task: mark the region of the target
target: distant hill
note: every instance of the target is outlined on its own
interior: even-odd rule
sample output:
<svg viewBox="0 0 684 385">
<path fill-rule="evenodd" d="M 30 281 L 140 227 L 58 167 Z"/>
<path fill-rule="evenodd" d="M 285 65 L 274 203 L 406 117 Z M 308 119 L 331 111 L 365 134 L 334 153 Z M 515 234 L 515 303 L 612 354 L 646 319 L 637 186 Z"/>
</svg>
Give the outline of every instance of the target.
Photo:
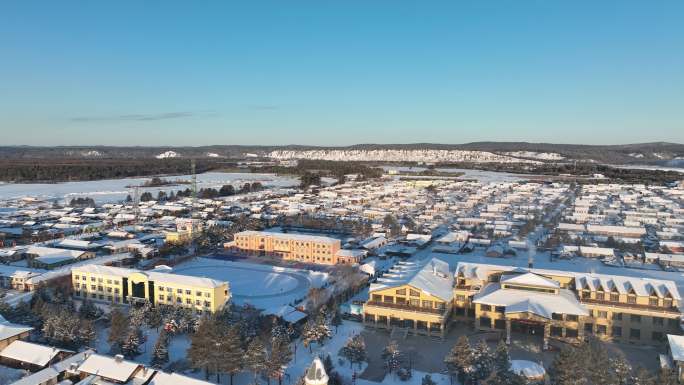
<svg viewBox="0 0 684 385">
<path fill-rule="evenodd" d="M 146 147 L 140 146 L 66 146 L 46 147 L 24 146 L 0 146 L 0 159 L 10 160 L 15 159 L 102 159 L 189 158 L 238 159 L 267 157 L 274 151 L 302 152 L 307 151 L 338 151 L 427 150 L 441 150 L 482 151 L 522 159 L 563 162 L 572 161 L 585 161 L 614 164 L 645 164 L 684 167 L 684 144 L 661 142 L 620 145 L 586 145 L 516 142 L 474 142 L 462 144 L 444 144 L 424 143 L 402 144 L 360 144 L 342 147 L 324 147 L 295 145 L 273 146 L 239 145 L 222 145 L 191 147 L 179 146 L 175 147 L 159 146 Z"/>
</svg>

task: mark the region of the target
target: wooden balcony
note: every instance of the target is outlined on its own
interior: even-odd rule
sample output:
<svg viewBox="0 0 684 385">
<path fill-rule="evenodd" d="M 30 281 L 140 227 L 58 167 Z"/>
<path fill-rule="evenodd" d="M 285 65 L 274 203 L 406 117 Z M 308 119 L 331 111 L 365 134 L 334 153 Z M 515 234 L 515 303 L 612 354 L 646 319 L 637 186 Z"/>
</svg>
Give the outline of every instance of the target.
<svg viewBox="0 0 684 385">
<path fill-rule="evenodd" d="M 679 315 L 682 313 L 675 307 L 668 307 L 648 305 L 627 303 L 623 302 L 617 302 L 604 300 L 600 300 L 588 298 L 581 298 L 580 303 L 600 305 L 604 306 L 624 309 L 628 309 L 653 312 L 660 313 L 670 315 Z"/>
<path fill-rule="evenodd" d="M 430 314 L 434 314 L 442 316 L 446 315 L 447 309 L 443 309 L 427 308 L 403 304 L 399 304 L 382 302 L 372 301 L 366 302 L 366 306 L 378 307 L 395 309 L 405 311 L 413 312 Z"/>
</svg>

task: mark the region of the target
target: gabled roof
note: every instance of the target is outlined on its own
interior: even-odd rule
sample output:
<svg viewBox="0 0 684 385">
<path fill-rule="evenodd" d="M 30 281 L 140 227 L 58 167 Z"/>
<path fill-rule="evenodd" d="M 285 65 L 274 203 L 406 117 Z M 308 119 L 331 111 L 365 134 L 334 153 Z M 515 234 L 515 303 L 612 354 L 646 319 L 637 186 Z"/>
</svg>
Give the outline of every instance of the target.
<svg viewBox="0 0 684 385">
<path fill-rule="evenodd" d="M 500 283 L 490 283 L 482 289 L 480 293 L 475 294 L 473 303 L 487 304 L 493 306 L 505 306 L 505 314 L 527 312 L 552 320 L 552 313 L 585 316 L 589 314 L 587 310 L 579 302 L 574 293 L 566 289 L 559 289 L 559 294 L 543 293 L 525 290 L 509 289 L 501 289 Z"/>
<path fill-rule="evenodd" d="M 19 340 L 15 340 L 0 352 L 0 357 L 10 359 L 43 367 L 45 366 L 58 354 L 63 351 L 55 347 L 36 344 Z"/>
<path fill-rule="evenodd" d="M 16 336 L 29 331 L 33 330 L 34 328 L 23 325 L 10 323 L 5 320 L 0 315 L 0 341 Z"/>
<path fill-rule="evenodd" d="M 92 354 L 78 367 L 78 371 L 88 374 L 98 375 L 106 379 L 109 379 L 121 382 L 127 382 L 143 364 L 125 360 L 119 360 L 114 357 L 112 357 L 96 354 Z"/>
<path fill-rule="evenodd" d="M 528 272 L 523 274 L 508 274 L 501 277 L 501 283 L 529 286 L 548 288 L 552 288 L 555 289 L 560 288 L 560 284 L 556 281 L 533 273 Z"/>
<path fill-rule="evenodd" d="M 427 294 L 432 295 L 446 301 L 450 301 L 453 297 L 453 274 L 450 273 L 448 263 L 437 258 L 433 258 L 421 263 L 409 262 L 400 262 L 387 273 L 376 283 L 372 284 L 369 291 L 372 292 L 389 288 L 408 285 L 422 291 Z"/>
</svg>

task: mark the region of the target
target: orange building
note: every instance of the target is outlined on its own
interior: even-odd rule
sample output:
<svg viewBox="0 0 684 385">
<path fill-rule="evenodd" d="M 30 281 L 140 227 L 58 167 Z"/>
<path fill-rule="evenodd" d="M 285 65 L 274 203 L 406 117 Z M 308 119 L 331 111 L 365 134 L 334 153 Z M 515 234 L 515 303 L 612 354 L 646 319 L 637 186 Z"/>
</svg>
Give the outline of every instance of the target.
<svg viewBox="0 0 684 385">
<path fill-rule="evenodd" d="M 338 263 L 338 253 L 341 247 L 340 240 L 333 238 L 321 236 L 257 231 L 246 231 L 235 234 L 233 247 L 242 253 L 255 255 L 280 257 L 286 260 L 294 260 L 307 263 L 323 264 L 332 265 Z"/>
</svg>

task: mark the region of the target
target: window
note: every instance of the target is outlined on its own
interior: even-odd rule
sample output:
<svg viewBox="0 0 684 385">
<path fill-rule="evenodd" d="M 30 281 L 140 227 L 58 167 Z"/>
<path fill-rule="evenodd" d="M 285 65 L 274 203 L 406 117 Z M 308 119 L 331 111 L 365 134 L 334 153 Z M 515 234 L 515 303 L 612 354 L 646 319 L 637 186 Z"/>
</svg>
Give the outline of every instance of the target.
<svg viewBox="0 0 684 385">
<path fill-rule="evenodd" d="M 653 317 L 652 320 L 653 320 L 653 324 L 656 325 L 662 326 L 664 323 L 664 319 L 661 317 Z"/>
<path fill-rule="evenodd" d="M 587 323 L 584 325 L 585 333 L 590 334 L 594 333 L 593 332 L 593 324 L 591 323 Z"/>
<path fill-rule="evenodd" d="M 627 302 L 630 304 L 636 304 L 636 296 L 634 295 L 628 295 Z"/>
<path fill-rule="evenodd" d="M 159 300 L 162 301 L 164 300 L 164 295 L 162 294 L 159 295 Z"/>
<path fill-rule="evenodd" d="M 480 322 L 480 326 L 482 327 L 491 328 L 491 319 L 487 317 L 481 317 L 479 318 Z"/>
<path fill-rule="evenodd" d="M 555 320 L 563 320 L 563 315 L 558 313 L 552 313 L 552 319 Z"/>
<path fill-rule="evenodd" d="M 119 288 L 114 288 L 114 293 L 117 294 L 119 293 Z"/>
<path fill-rule="evenodd" d="M 497 313 L 505 313 L 505 306 L 498 306 L 494 308 Z"/>
<path fill-rule="evenodd" d="M 401 304 L 405 304 L 406 302 L 406 298 L 402 297 L 396 297 L 396 303 Z"/>
<path fill-rule="evenodd" d="M 375 294 L 373 295 L 372 296 L 372 300 L 375 302 L 381 302 L 382 298 L 382 296 L 380 295 Z"/>
<path fill-rule="evenodd" d="M 196 300 L 195 303 L 198 307 L 201 303 L 201 301 L 200 300 Z"/>
<path fill-rule="evenodd" d="M 456 300 L 462 302 L 466 301 L 465 300 L 465 295 L 456 295 Z"/>
<path fill-rule="evenodd" d="M 204 301 L 204 306 L 206 307 L 210 307 L 210 302 L 208 301 Z"/>
<path fill-rule="evenodd" d="M 491 311 L 491 306 L 489 305 L 484 304 L 480 305 L 480 307 L 481 311 Z M 423 301 L 424 303 L 429 301 Z"/>
<path fill-rule="evenodd" d="M 182 294 L 183 292 L 183 290 L 181 289 L 177 289 L 177 294 Z"/>
<path fill-rule="evenodd" d="M 422 307 L 425 308 L 431 308 L 433 307 L 433 303 L 434 302 L 430 301 L 423 300 L 422 303 Z"/>
<path fill-rule="evenodd" d="M 397 295 L 406 295 L 406 290 L 405 288 L 403 289 L 397 289 L 396 292 Z"/>
<path fill-rule="evenodd" d="M 612 332 L 612 336 L 617 337 L 621 337 L 622 335 L 622 328 L 618 326 L 613 326 L 612 329 L 611 334 Z"/>
<path fill-rule="evenodd" d="M 597 334 L 600 335 L 605 335 L 607 333 L 607 329 L 606 325 L 597 325 Z"/>
<path fill-rule="evenodd" d="M 577 322 L 578 320 L 578 316 L 576 315 L 571 314 L 567 314 L 566 316 L 566 320 L 570 322 Z"/>
<path fill-rule="evenodd" d="M 91 285 L 91 290 L 94 290 L 92 291 L 96 290 L 97 285 L 96 287 L 96 285 Z"/>
<path fill-rule="evenodd" d="M 655 341 L 663 341 L 664 339 L 663 334 L 664 333 L 655 331 L 653 332 L 652 333 L 652 340 Z"/>
<path fill-rule="evenodd" d="M 109 278 L 106 282 L 108 283 L 106 284 L 112 284 L 112 280 L 110 279 Z"/>
<path fill-rule="evenodd" d="M 622 313 L 621 313 L 616 312 L 612 313 L 612 319 L 615 320 L 622 320 Z"/>
<path fill-rule="evenodd" d="M 412 289 L 410 289 L 410 296 L 420 296 L 420 292 Z"/>
<path fill-rule="evenodd" d="M 666 299 L 663 299 L 663 307 L 668 307 L 666 308 L 672 307 L 672 299 L 668 298 L 664 298 Z"/>
<path fill-rule="evenodd" d="M 610 296 L 610 300 L 614 302 L 619 302 L 619 293 L 611 293 Z"/>
<path fill-rule="evenodd" d="M 551 326 L 550 331 L 550 335 L 556 337 L 562 337 L 562 327 L 555 326 Z"/>
<path fill-rule="evenodd" d="M 607 311 L 597 311 L 597 318 L 601 318 L 605 319 L 608 318 L 608 314 Z"/>
<path fill-rule="evenodd" d="M 599 300 L 604 300 L 604 293 L 602 292 L 597 292 L 596 295 L 596 299 Z"/>
<path fill-rule="evenodd" d="M 639 315 L 633 314 L 631 315 L 630 316 L 630 321 L 633 323 L 641 323 L 641 316 Z"/>
<path fill-rule="evenodd" d="M 656 297 L 650 297 L 649 300 L 649 305 L 652 306 L 658 306 L 658 298 Z"/>
<path fill-rule="evenodd" d="M 167 292 L 171 292 L 174 290 L 170 287 L 167 287 L 166 290 Z"/>
<path fill-rule="evenodd" d="M 640 330 L 638 329 L 630 329 L 630 339 L 640 339 Z"/>
<path fill-rule="evenodd" d="M 196 296 L 201 297 L 202 296 L 202 292 L 198 291 L 196 292 Z"/>
<path fill-rule="evenodd" d="M 410 305 L 411 306 L 416 307 L 420 307 L 420 301 L 419 299 L 411 298 L 409 299 Z"/>
<path fill-rule="evenodd" d="M 211 297 L 211 293 L 210 292 L 206 292 L 208 293 L 205 293 L 205 297 Z"/>
<path fill-rule="evenodd" d="M 177 303 L 182 303 L 182 299 L 179 297 L 177 297 L 176 300 Z"/>
<path fill-rule="evenodd" d="M 384 296 L 384 302 L 387 303 L 393 303 L 394 301 L 394 297 L 392 296 Z"/>
<path fill-rule="evenodd" d="M 192 294 L 191 290 L 185 290 L 185 294 L 187 295 L 191 295 Z"/>
<path fill-rule="evenodd" d="M 578 330 L 574 329 L 567 328 L 566 331 L 566 337 L 569 338 L 577 338 L 578 336 Z"/>
</svg>

